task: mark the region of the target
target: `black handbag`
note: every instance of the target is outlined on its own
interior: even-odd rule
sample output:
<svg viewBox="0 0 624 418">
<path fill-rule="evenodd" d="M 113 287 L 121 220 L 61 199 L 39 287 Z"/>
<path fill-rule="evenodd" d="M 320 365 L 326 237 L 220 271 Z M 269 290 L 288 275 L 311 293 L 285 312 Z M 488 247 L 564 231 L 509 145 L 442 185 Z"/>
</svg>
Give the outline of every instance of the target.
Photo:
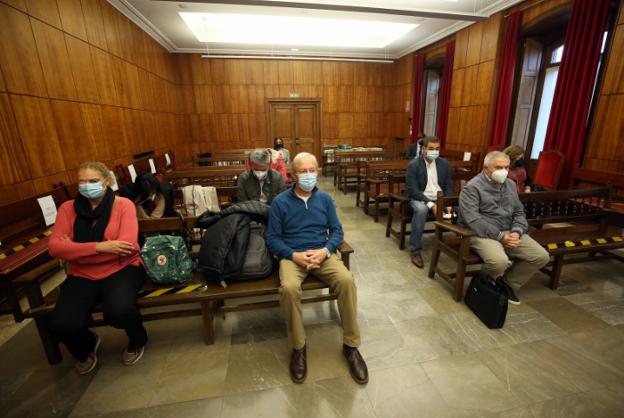
<svg viewBox="0 0 624 418">
<path fill-rule="evenodd" d="M 469 285 L 464 299 L 465 303 L 473 312 L 488 328 L 493 329 L 502 328 L 505 322 L 508 308 L 508 300 L 504 292 L 495 280 L 480 273 L 472 279 Z"/>
</svg>

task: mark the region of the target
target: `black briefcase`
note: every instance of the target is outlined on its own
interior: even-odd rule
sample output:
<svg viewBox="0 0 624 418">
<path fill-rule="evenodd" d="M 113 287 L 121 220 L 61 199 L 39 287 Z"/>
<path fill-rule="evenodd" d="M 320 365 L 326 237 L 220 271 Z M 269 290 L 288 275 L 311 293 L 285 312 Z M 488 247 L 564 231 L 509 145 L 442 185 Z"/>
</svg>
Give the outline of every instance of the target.
<svg viewBox="0 0 624 418">
<path fill-rule="evenodd" d="M 505 321 L 508 308 L 508 300 L 505 294 L 494 279 L 480 274 L 472 279 L 465 295 L 465 303 L 486 326 L 491 329 L 502 328 Z"/>
</svg>

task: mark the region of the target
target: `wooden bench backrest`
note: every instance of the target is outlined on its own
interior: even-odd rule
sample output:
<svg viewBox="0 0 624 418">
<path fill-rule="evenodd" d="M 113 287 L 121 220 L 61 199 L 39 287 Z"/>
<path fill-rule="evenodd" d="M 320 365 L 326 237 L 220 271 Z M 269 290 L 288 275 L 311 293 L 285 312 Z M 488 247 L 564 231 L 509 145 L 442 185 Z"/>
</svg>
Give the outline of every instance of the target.
<svg viewBox="0 0 624 418">
<path fill-rule="evenodd" d="M 137 176 L 151 171 L 149 160 L 153 159 L 157 174 L 163 174 L 172 171 L 174 167 L 174 156 L 173 152 L 167 152 L 172 163 L 168 164 L 167 165 L 165 153 L 157 156 L 150 156 L 138 159 L 131 163 L 134 167 Z M 129 184 L 133 183 L 131 175 L 127 165 L 122 165 L 120 164 L 113 168 L 117 183 L 120 188 Z"/>
<path fill-rule="evenodd" d="M 55 202 L 57 209 L 69 198 L 64 188 L 58 187 L 49 192 L 0 206 L 0 240 L 3 248 L 7 245 L 18 242 L 24 239 L 28 239 L 32 236 L 47 229 L 41 209 L 38 203 L 37 198 L 51 195 Z"/>
<path fill-rule="evenodd" d="M 358 161 L 371 161 L 394 160 L 401 158 L 401 156 L 395 152 L 385 151 L 345 151 L 337 150 L 335 154 L 335 163 L 341 165 L 346 165 L 355 166 Z"/>
<path fill-rule="evenodd" d="M 225 155 L 209 157 L 203 157 L 193 156 L 193 166 L 220 166 L 241 165 L 245 165 L 248 160 L 248 155 L 242 154 L 228 154 L 230 155 Z"/>
<path fill-rule="evenodd" d="M 233 167 L 196 167 L 189 169 L 175 171 L 166 174 L 165 178 L 173 184 L 175 188 L 179 188 L 185 185 L 194 184 L 200 184 L 204 186 L 235 186 L 239 175 L 245 171 L 245 166 L 235 166 Z"/>
<path fill-rule="evenodd" d="M 561 191 L 554 191 L 523 193 L 518 195 L 524 207 L 526 218 L 530 225 L 541 225 L 547 223 L 580 221 L 587 220 L 597 220 L 603 213 L 602 208 L 597 204 L 604 201 L 607 208 L 610 200 L 610 188 L 597 188 L 595 189 L 580 189 Z M 459 196 L 450 196 L 446 197 L 439 193 L 438 198 L 438 205 L 442 207 L 457 207 L 459 203 Z M 437 214 L 437 220 L 442 220 L 442 213 Z"/>
<path fill-rule="evenodd" d="M 579 188 L 588 188 L 611 186 L 612 188 L 612 197 L 617 200 L 624 200 L 624 173 L 609 172 L 579 168 L 573 170 L 572 176 L 574 187 Z"/>
</svg>

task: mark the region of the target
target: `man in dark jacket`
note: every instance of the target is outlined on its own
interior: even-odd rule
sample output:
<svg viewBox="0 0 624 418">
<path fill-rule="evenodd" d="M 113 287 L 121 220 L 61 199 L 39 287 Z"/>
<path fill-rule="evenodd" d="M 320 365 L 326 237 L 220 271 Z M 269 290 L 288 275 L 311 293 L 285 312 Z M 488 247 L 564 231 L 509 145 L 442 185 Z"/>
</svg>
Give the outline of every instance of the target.
<svg viewBox="0 0 624 418">
<path fill-rule="evenodd" d="M 285 190 L 284 180 L 279 172 L 270 168 L 271 160 L 271 154 L 270 150 L 264 149 L 255 149 L 249 155 L 249 160 L 251 169 L 241 174 L 237 180 L 238 192 L 237 198 L 239 202 L 250 200 L 256 200 L 270 205 L 275 196 Z"/>
<path fill-rule="evenodd" d="M 413 264 L 422 269 L 424 265 L 421 255 L 422 245 L 422 236 L 427 217 L 430 211 L 435 215 L 438 210 L 445 210 L 445 208 L 436 208 L 437 192 L 442 191 L 445 196 L 450 196 L 452 192 L 452 182 L 450 166 L 447 160 L 440 157 L 440 144 L 438 139 L 434 137 L 423 138 L 422 155 L 414 159 L 408 164 L 406 184 L 407 188 L 407 193 L 413 213 L 411 225 L 410 242 L 411 259 Z"/>
<path fill-rule="evenodd" d="M 317 189 L 316 184 L 318 164 L 314 155 L 307 153 L 300 153 L 293 160 L 293 168 L 296 184 L 289 190 L 276 197 L 271 207 L 267 232 L 267 243 L 271 251 L 280 261 L 279 267 L 280 283 L 280 303 L 290 330 L 290 335 L 293 348 L 290 364 L 291 379 L 296 383 L 301 383 L 306 379 L 307 372 L 305 331 L 303 325 L 301 297 L 301 284 L 309 274 L 327 283 L 333 292 L 337 293 L 338 306 L 344 332 L 343 341 L 343 353 L 349 366 L 352 377 L 358 383 L 363 384 L 368 381 L 368 373 L 366 365 L 357 348 L 360 344 L 360 333 L 357 321 L 357 292 L 352 274 L 345 266 L 336 252 L 343 239 L 343 231 L 330 195 Z"/>
</svg>

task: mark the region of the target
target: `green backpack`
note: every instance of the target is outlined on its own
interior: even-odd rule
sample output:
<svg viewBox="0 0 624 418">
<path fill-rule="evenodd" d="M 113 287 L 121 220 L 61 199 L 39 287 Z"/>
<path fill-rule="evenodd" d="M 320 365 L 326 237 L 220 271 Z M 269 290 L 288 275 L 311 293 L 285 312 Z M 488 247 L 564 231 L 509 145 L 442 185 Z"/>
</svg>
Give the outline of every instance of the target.
<svg viewBox="0 0 624 418">
<path fill-rule="evenodd" d="M 193 279 L 196 266 L 195 262 L 189 256 L 185 242 L 183 238 L 179 236 L 161 235 L 147 237 L 144 245 L 141 251 L 141 256 L 148 275 L 152 282 L 156 284 L 170 284 L 183 283 Z"/>
</svg>

